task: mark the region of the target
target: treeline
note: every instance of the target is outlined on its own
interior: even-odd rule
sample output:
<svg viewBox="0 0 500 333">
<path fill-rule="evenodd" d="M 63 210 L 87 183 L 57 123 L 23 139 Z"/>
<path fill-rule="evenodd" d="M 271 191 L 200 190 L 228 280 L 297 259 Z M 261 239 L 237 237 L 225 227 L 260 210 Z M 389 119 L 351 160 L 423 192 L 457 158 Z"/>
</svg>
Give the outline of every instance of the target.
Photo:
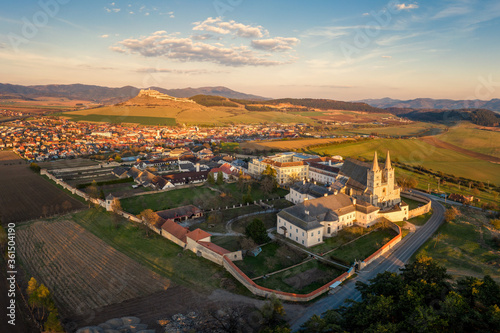
<svg viewBox="0 0 500 333">
<path fill-rule="evenodd" d="M 488 274 L 481 279 L 474 277 L 465 277 L 453 282 L 445 267 L 440 265 L 431 258 L 422 256 L 401 269 L 401 274 L 388 272 L 381 273 L 367 283 L 356 281 L 356 288 L 361 294 L 360 301 L 350 301 L 347 305 L 325 312 L 322 316 L 314 315 L 301 327 L 300 332 L 316 333 L 345 332 L 499 332 L 500 322 L 499 310 L 500 300 L 500 287 Z"/>
<path fill-rule="evenodd" d="M 238 107 L 239 105 L 231 101 L 224 97 L 208 95 L 196 95 L 189 98 L 190 99 L 201 105 L 208 107 L 218 106 L 233 107 Z"/>
<path fill-rule="evenodd" d="M 393 114 L 411 119 L 411 120 L 429 122 L 444 122 L 446 123 L 452 121 L 470 121 L 476 125 L 493 127 L 500 125 L 500 117 L 495 112 L 485 109 L 463 109 L 441 110 L 432 109 L 426 110 L 404 109 L 392 108 L 388 108 L 387 111 Z"/>
<path fill-rule="evenodd" d="M 96 182 L 86 183 L 76 185 L 76 188 L 79 189 L 83 189 L 90 186 L 94 185 L 99 186 L 109 185 L 127 183 L 134 182 L 134 179 L 131 177 L 128 178 L 116 179 L 113 180 Z"/>
<path fill-rule="evenodd" d="M 272 106 L 262 105 L 245 105 L 245 109 L 249 111 L 280 111 L 279 109 L 271 107 Z"/>
<path fill-rule="evenodd" d="M 287 98 L 282 99 L 277 99 L 266 101 L 266 104 L 274 104 L 289 103 L 289 104 L 311 108 L 326 110 L 339 110 L 362 111 L 376 113 L 387 113 L 387 111 L 379 108 L 373 107 L 365 103 L 355 102 L 350 102 L 338 101 L 327 99 L 317 99 L 307 98 L 299 99 Z"/>
</svg>

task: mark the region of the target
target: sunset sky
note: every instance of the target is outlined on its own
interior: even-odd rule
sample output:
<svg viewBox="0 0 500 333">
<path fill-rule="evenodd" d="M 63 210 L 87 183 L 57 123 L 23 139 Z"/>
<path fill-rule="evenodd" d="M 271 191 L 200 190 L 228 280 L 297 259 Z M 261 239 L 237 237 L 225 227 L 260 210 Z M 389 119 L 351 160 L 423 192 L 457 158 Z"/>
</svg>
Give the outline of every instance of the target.
<svg viewBox="0 0 500 333">
<path fill-rule="evenodd" d="M 123 86 L 177 88 L 211 86 L 225 86 L 235 90 L 267 97 L 307 97 L 346 100 L 387 97 L 405 99 L 421 97 L 461 99 L 483 99 L 500 98 L 500 4 L 499 0 L 428 1 L 392 2 L 372 0 L 355 1 L 325 0 L 302 1 L 218 0 L 109 1 L 43 0 L 4 1 L 0 10 L 0 82 L 18 84 L 63 84 L 80 83 L 118 87 Z"/>
</svg>

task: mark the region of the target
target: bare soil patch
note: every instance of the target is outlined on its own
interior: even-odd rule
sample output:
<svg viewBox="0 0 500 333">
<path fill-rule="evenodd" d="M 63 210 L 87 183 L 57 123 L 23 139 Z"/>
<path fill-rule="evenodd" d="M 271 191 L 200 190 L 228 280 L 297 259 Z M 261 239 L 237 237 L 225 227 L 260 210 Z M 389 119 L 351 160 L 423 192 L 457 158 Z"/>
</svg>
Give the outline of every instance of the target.
<svg viewBox="0 0 500 333">
<path fill-rule="evenodd" d="M 3 224 L 11 222 L 19 222 L 51 215 L 58 214 L 84 208 L 83 204 L 60 189 L 39 175 L 30 170 L 26 162 L 18 157 L 16 160 L 6 160 L 12 157 L 13 152 L 0 152 L 0 192 L 0 218 Z"/>
<path fill-rule="evenodd" d="M 322 280 L 329 276 L 328 273 L 317 268 L 313 268 L 293 276 L 285 279 L 284 282 L 291 286 L 292 286 L 298 290 L 302 289 L 307 286 L 314 282 Z"/>
</svg>

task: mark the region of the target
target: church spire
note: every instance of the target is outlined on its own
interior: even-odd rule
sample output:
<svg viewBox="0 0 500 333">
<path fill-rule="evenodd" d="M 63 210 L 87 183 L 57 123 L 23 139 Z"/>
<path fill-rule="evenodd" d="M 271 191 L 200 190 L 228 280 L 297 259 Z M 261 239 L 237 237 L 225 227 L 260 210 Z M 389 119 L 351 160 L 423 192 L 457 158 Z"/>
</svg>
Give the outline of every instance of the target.
<svg viewBox="0 0 500 333">
<path fill-rule="evenodd" d="M 388 149 L 387 154 L 385 165 L 385 169 L 387 170 L 392 169 L 392 167 L 390 157 L 389 151 Z"/>
<path fill-rule="evenodd" d="M 374 156 L 372 168 L 372 171 L 379 171 L 379 167 L 378 162 L 377 153 L 375 150 Z"/>
</svg>

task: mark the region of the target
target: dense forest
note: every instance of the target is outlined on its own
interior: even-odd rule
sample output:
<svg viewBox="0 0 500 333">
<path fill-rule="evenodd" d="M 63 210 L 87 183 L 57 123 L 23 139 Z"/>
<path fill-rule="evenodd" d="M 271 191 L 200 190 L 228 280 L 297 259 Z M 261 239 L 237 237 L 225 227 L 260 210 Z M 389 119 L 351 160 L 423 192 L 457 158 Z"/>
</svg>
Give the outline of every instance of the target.
<svg viewBox="0 0 500 333">
<path fill-rule="evenodd" d="M 299 99 L 287 98 L 282 99 L 277 99 L 266 101 L 266 104 L 273 104 L 288 103 L 294 105 L 324 110 L 341 110 L 362 111 L 376 113 L 387 113 L 387 111 L 379 108 L 373 107 L 365 103 L 355 102 L 350 102 L 338 101 L 327 99 L 317 99 L 307 98 Z"/>
<path fill-rule="evenodd" d="M 196 95 L 189 98 L 190 99 L 201 105 L 208 107 L 217 106 L 234 107 L 238 107 L 239 105 L 231 101 L 224 97 L 209 95 Z"/>
<path fill-rule="evenodd" d="M 315 315 L 302 326 L 301 332 L 453 332 L 500 332 L 500 287 L 491 277 L 486 276 L 482 279 L 471 277 L 462 278 L 455 282 L 451 281 L 445 267 L 440 266 L 431 258 L 423 256 L 401 269 L 401 274 L 386 272 L 379 274 L 367 284 L 357 281 L 356 286 L 362 297 L 359 302 L 351 301 L 348 306 L 343 306 L 337 309 L 327 311 L 322 317 Z"/>
<path fill-rule="evenodd" d="M 427 109 L 412 109 L 388 108 L 387 111 L 398 116 L 417 121 L 432 122 L 444 122 L 468 120 L 475 124 L 482 126 L 498 126 L 500 123 L 500 117 L 495 112 L 484 109 L 457 109 L 449 110 Z"/>
</svg>

